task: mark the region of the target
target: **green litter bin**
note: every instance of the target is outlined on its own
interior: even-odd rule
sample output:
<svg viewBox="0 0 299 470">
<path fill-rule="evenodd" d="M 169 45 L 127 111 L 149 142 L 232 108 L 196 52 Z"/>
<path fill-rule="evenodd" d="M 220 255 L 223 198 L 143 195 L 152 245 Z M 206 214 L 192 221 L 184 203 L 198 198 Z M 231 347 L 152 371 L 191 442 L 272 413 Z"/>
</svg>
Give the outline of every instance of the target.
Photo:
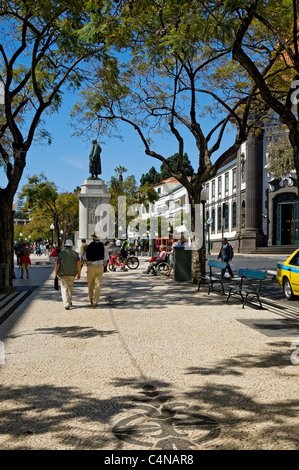
<svg viewBox="0 0 299 470">
<path fill-rule="evenodd" d="M 179 247 L 174 247 L 174 267 L 173 265 L 174 279 L 176 281 L 190 281 L 192 277 L 192 270 L 191 266 L 192 264 L 192 250 L 187 248 L 183 247 L 177 246 Z"/>
</svg>

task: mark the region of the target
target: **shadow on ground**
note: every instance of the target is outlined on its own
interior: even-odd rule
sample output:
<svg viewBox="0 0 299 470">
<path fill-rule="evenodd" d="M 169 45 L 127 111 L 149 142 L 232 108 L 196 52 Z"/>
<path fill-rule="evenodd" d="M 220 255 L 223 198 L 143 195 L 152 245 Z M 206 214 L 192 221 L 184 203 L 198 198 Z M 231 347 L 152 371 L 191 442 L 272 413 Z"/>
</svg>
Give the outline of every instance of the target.
<svg viewBox="0 0 299 470">
<path fill-rule="evenodd" d="M 257 402 L 255 397 L 259 394 L 244 391 L 233 382 L 234 377 L 246 374 L 247 369 L 255 370 L 258 376 L 260 368 L 271 367 L 288 373 L 284 369 L 289 363 L 285 355 L 287 343 L 273 344 L 275 351 L 268 355 L 237 356 L 229 360 L 221 361 L 213 367 L 193 367 L 185 371 L 186 375 L 197 374 L 200 378 L 199 385 L 190 389 L 179 391 L 167 381 L 148 381 L 144 378 L 129 378 L 115 377 L 110 384 L 115 390 L 115 395 L 105 399 L 96 396 L 96 390 L 86 395 L 76 388 L 60 387 L 49 384 L 38 386 L 0 387 L 1 408 L 0 417 L 1 422 L 0 435 L 1 447 L 13 449 L 45 449 L 42 437 L 45 436 L 45 442 L 50 437 L 53 448 L 78 449 L 120 449 L 124 448 L 141 449 L 242 449 L 242 445 L 247 449 L 267 449 L 274 445 L 276 449 L 299 448 L 299 425 L 294 423 L 298 414 L 299 399 L 282 401 L 278 393 L 276 402 L 270 399 L 263 402 Z M 221 384 L 221 377 L 232 375 L 232 383 Z M 211 376 L 216 376 L 220 379 L 215 384 L 210 381 Z M 124 394 L 118 393 L 122 388 L 126 389 Z M 252 434 L 247 431 L 254 428 Z M 292 419 L 291 429 L 289 423 Z"/>
</svg>

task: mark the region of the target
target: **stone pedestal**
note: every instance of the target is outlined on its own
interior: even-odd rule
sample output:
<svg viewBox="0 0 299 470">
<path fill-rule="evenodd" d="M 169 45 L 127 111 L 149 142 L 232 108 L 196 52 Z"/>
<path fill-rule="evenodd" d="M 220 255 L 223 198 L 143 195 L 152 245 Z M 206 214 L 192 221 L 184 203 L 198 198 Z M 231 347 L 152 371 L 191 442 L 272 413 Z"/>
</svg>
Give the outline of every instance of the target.
<svg viewBox="0 0 299 470">
<path fill-rule="evenodd" d="M 109 226 L 107 231 L 107 217 L 109 216 L 109 212 L 108 208 L 111 197 L 107 190 L 107 186 L 102 179 L 95 178 L 91 178 L 84 181 L 84 184 L 81 185 L 81 193 L 78 194 L 79 202 L 79 227 L 78 240 L 74 240 L 80 247 L 80 241 L 84 238 L 88 244 L 92 241 L 92 235 L 94 231 L 98 231 L 102 234 L 103 238 L 110 238 L 106 236 L 109 231 Z M 105 230 L 102 229 L 105 224 Z"/>
</svg>

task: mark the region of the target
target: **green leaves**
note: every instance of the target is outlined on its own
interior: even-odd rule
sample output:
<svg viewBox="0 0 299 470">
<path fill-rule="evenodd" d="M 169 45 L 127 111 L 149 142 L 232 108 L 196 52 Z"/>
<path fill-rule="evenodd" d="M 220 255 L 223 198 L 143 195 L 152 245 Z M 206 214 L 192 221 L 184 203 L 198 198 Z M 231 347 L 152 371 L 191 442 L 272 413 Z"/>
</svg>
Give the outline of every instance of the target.
<svg viewBox="0 0 299 470">
<path fill-rule="evenodd" d="M 294 170 L 295 166 L 294 157 L 294 151 L 289 141 L 288 137 L 281 137 L 276 140 L 271 141 L 269 145 L 267 146 L 268 158 L 267 170 L 274 175 L 274 177 L 278 179 Z"/>
</svg>

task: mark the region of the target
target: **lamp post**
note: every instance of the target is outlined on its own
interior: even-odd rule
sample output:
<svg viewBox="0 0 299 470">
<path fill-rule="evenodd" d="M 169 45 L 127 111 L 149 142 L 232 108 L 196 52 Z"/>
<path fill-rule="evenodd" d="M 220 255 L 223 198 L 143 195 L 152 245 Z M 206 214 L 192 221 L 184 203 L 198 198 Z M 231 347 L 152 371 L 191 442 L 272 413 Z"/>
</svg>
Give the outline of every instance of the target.
<svg viewBox="0 0 299 470">
<path fill-rule="evenodd" d="M 52 235 L 52 247 L 53 245 L 53 238 L 54 224 L 51 224 L 50 228 Z"/>
<path fill-rule="evenodd" d="M 11 264 L 12 268 L 12 279 L 15 279 L 16 277 L 14 271 L 14 248 L 13 250 L 14 244 L 14 219 L 15 213 L 17 209 L 17 204 L 14 200 L 12 206 L 12 266 Z"/>
<path fill-rule="evenodd" d="M 207 221 L 206 228 L 208 235 L 208 255 L 210 255 L 211 254 L 210 249 L 210 244 L 211 246 L 210 239 L 210 227 L 213 222 L 213 218 L 209 218 Z"/>
<path fill-rule="evenodd" d="M 208 193 L 206 189 L 202 189 L 200 197 L 203 208 L 202 218 L 203 228 L 202 234 L 203 234 L 203 249 L 204 261 L 206 258 L 206 239 L 205 220 L 205 205 L 208 199 Z"/>
</svg>

